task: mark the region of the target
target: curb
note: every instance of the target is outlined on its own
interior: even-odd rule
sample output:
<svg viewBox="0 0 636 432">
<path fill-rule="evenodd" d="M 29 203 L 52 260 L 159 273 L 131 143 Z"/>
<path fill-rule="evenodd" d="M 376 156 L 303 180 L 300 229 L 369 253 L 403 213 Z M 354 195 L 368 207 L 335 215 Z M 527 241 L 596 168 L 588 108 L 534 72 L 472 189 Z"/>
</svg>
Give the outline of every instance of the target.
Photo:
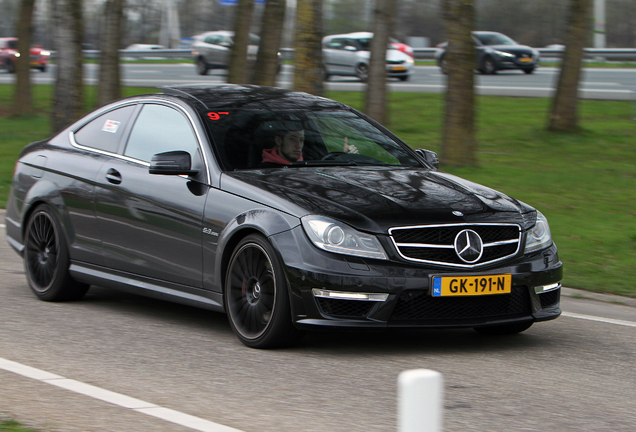
<svg viewBox="0 0 636 432">
<path fill-rule="evenodd" d="M 624 305 L 634 307 L 636 307 L 636 298 L 621 296 L 610 294 L 595 293 L 595 292 L 577 289 L 562 287 L 561 290 L 561 294 L 567 297 L 592 300 Z M 4 221 L 4 217 L 6 213 L 6 209 L 0 209 L 0 223 Z"/>
</svg>

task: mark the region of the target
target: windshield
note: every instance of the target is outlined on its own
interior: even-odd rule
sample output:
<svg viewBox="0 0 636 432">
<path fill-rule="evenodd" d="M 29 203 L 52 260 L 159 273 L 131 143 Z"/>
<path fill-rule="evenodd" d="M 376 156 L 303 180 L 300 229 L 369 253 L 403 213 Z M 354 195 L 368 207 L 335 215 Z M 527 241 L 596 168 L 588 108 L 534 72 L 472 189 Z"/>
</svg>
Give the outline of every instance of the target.
<svg viewBox="0 0 636 432">
<path fill-rule="evenodd" d="M 274 112 L 263 110 L 238 110 L 207 113 L 207 124 L 212 136 L 222 167 L 226 170 L 257 169 L 289 166 L 295 168 L 300 168 L 308 166 L 359 165 L 422 166 L 412 154 L 404 146 L 364 119 L 352 112 L 345 110 Z M 291 154 L 285 153 L 286 138 L 297 140 L 289 146 Z"/>
<path fill-rule="evenodd" d="M 482 43 L 480 44 L 488 46 L 501 45 L 517 45 L 517 43 L 509 37 L 499 33 L 478 33 L 474 36 Z"/>
<path fill-rule="evenodd" d="M 18 48 L 18 41 L 16 40 L 9 40 L 8 42 L 8 46 L 10 49 L 17 50 Z"/>
</svg>

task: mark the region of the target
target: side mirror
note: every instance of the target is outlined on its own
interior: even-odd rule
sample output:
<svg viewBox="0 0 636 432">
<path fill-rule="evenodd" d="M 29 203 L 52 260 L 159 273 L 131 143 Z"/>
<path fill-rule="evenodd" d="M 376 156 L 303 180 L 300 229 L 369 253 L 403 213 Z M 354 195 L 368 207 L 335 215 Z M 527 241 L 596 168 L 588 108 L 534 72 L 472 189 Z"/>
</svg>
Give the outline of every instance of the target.
<svg viewBox="0 0 636 432">
<path fill-rule="evenodd" d="M 152 158 L 149 170 L 149 174 L 168 175 L 194 175 L 198 173 L 198 170 L 192 170 L 191 157 L 189 153 L 184 151 L 173 151 L 155 154 Z"/>
<path fill-rule="evenodd" d="M 438 155 L 434 152 L 429 150 L 423 149 L 415 149 L 416 153 L 428 164 L 432 166 L 436 169 L 440 168 L 439 167 L 439 160 Z"/>
</svg>

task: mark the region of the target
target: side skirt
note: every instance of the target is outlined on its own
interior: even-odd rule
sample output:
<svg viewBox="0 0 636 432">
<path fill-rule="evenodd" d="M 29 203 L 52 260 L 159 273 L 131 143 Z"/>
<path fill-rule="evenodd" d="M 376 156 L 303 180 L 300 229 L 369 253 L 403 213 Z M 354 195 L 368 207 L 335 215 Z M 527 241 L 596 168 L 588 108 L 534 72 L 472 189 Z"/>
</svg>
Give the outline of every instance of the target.
<svg viewBox="0 0 636 432">
<path fill-rule="evenodd" d="M 110 270 L 99 267 L 76 262 L 72 262 L 69 270 L 72 277 L 77 281 L 103 287 L 115 289 L 135 294 L 206 309 L 217 312 L 225 313 L 222 294 L 198 288 L 161 281 L 120 272 L 114 273 Z"/>
</svg>

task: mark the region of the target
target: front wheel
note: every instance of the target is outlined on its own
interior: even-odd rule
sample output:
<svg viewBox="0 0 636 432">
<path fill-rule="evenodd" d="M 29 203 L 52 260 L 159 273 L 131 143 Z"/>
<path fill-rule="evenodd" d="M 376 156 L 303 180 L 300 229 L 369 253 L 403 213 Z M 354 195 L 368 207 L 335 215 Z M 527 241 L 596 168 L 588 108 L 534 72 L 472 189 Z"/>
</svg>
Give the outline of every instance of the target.
<svg viewBox="0 0 636 432">
<path fill-rule="evenodd" d="M 534 68 L 527 68 L 522 71 L 526 74 L 532 74 L 534 72 Z"/>
<path fill-rule="evenodd" d="M 363 82 L 366 82 L 368 79 L 369 67 L 366 63 L 361 63 L 356 66 L 355 73 L 358 78 Z"/>
<path fill-rule="evenodd" d="M 235 248 L 229 264 L 226 279 L 224 300 L 230 324 L 234 332 L 242 343 L 253 348 L 276 348 L 290 346 L 298 340 L 302 333 L 292 324 L 291 311 L 287 285 L 282 266 L 271 244 L 261 235 L 253 234 L 244 238 Z"/>
<path fill-rule="evenodd" d="M 474 327 L 474 330 L 481 334 L 488 335 L 508 335 L 520 333 L 528 329 L 533 325 L 532 321 L 528 322 L 516 323 L 508 324 L 504 324 L 488 326 L 480 327 Z"/>
<path fill-rule="evenodd" d="M 87 292 L 89 285 L 77 282 L 71 278 L 69 271 L 70 260 L 65 238 L 56 217 L 50 207 L 46 205 L 41 205 L 34 210 L 27 223 L 25 234 L 24 265 L 28 283 L 34 294 L 40 299 L 46 301 L 80 300 Z"/>
</svg>

